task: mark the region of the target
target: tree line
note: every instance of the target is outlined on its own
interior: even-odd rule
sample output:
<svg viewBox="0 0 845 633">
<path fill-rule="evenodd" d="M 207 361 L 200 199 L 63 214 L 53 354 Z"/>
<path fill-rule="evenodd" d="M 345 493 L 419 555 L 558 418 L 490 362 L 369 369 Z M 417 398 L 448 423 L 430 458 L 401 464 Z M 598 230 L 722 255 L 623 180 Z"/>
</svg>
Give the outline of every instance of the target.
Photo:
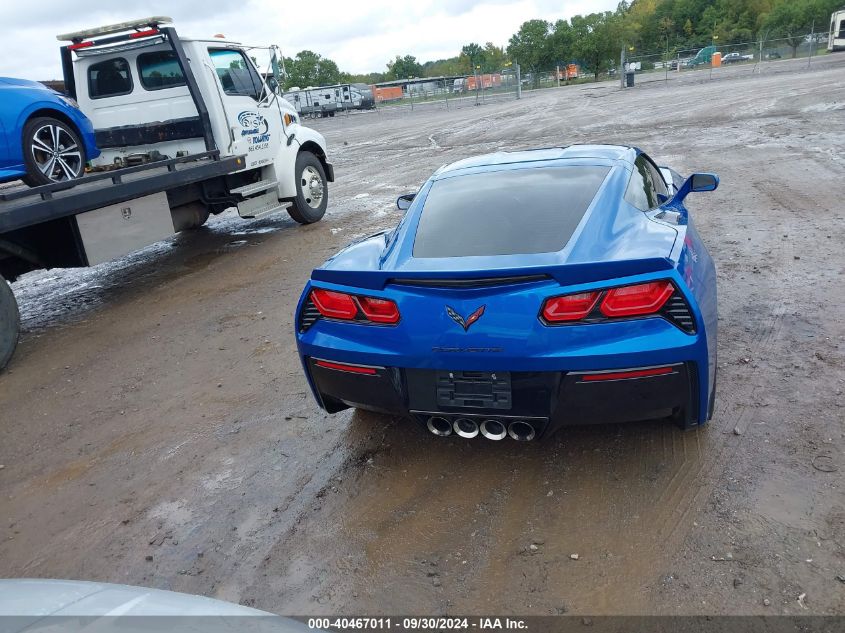
<svg viewBox="0 0 845 633">
<path fill-rule="evenodd" d="M 631 0 L 622 0 L 616 10 L 575 16 L 553 23 L 539 18 L 525 21 L 504 47 L 488 42 L 483 45 L 473 42 L 464 45 L 454 57 L 420 63 L 413 55 L 397 56 L 388 62 L 385 71 L 360 74 L 343 73 L 334 61 L 308 50 L 301 51 L 292 58 L 285 58 L 286 88 L 361 82 L 369 84 L 405 78 L 449 76 L 497 72 L 514 62 L 519 63 L 524 73 L 535 73 L 569 63 L 576 63 L 596 77 L 617 65 L 623 46 L 635 55 L 690 50 L 716 41 L 725 45 L 781 38 L 791 47 L 793 57 L 811 30 L 827 33 L 831 13 L 842 5 L 845 0 Z"/>
</svg>

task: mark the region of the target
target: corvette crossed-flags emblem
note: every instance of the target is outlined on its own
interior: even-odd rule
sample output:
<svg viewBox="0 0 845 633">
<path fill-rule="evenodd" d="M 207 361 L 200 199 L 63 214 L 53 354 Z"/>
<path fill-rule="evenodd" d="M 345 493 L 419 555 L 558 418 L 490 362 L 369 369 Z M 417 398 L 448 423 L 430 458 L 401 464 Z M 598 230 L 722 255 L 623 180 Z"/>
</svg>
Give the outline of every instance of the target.
<svg viewBox="0 0 845 633">
<path fill-rule="evenodd" d="M 482 305 L 466 318 L 462 317 L 455 309 L 447 305 L 446 307 L 446 311 L 450 318 L 462 327 L 464 331 L 468 331 L 469 327 L 481 318 L 485 311 L 486 305 Z"/>
</svg>

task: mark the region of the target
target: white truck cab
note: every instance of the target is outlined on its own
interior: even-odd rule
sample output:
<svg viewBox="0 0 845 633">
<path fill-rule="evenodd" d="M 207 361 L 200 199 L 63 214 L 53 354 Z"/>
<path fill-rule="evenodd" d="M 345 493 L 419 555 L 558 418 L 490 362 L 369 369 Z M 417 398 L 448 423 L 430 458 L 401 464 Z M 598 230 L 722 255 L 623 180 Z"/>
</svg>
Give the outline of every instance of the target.
<svg viewBox="0 0 845 633">
<path fill-rule="evenodd" d="M 289 214 L 302 224 L 317 221 L 324 215 L 327 201 L 327 182 L 333 180 L 333 171 L 326 157 L 326 142 L 321 134 L 300 124 L 298 112 L 262 79 L 246 49 L 239 43 L 217 38 L 195 39 L 178 37 L 170 18 L 158 16 L 57 36 L 59 40 L 72 42 L 62 49 L 67 88 L 93 124 L 101 155 L 94 163 L 95 168 L 122 167 L 149 161 L 218 150 L 220 156 L 244 156 L 240 177 L 231 178 L 228 192 L 218 189 L 207 199 L 230 196 L 228 207 L 236 206 L 243 217 L 258 217 L 290 205 Z M 211 204 L 212 213 L 223 209 Z"/>
</svg>

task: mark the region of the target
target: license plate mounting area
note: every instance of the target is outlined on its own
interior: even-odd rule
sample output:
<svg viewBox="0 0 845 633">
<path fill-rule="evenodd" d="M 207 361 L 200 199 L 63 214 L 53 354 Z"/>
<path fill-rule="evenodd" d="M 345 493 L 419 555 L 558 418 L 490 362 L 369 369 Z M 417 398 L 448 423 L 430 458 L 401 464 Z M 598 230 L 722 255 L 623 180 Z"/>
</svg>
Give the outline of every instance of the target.
<svg viewBox="0 0 845 633">
<path fill-rule="evenodd" d="M 511 390 L 511 378 L 509 372 L 453 371 L 438 371 L 436 378 L 437 402 L 438 406 L 445 407 L 500 409 L 507 410 L 512 407 Z"/>
</svg>

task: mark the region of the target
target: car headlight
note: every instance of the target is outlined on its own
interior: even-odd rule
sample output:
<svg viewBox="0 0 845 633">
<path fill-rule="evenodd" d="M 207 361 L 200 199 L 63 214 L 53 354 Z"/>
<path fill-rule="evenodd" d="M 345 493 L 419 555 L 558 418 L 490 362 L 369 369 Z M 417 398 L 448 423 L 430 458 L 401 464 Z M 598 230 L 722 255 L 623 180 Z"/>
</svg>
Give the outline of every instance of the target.
<svg viewBox="0 0 845 633">
<path fill-rule="evenodd" d="M 76 100 L 72 98 L 65 95 L 58 95 L 59 99 L 63 101 L 67 105 L 75 109 L 80 109 L 80 107 Z"/>
</svg>

